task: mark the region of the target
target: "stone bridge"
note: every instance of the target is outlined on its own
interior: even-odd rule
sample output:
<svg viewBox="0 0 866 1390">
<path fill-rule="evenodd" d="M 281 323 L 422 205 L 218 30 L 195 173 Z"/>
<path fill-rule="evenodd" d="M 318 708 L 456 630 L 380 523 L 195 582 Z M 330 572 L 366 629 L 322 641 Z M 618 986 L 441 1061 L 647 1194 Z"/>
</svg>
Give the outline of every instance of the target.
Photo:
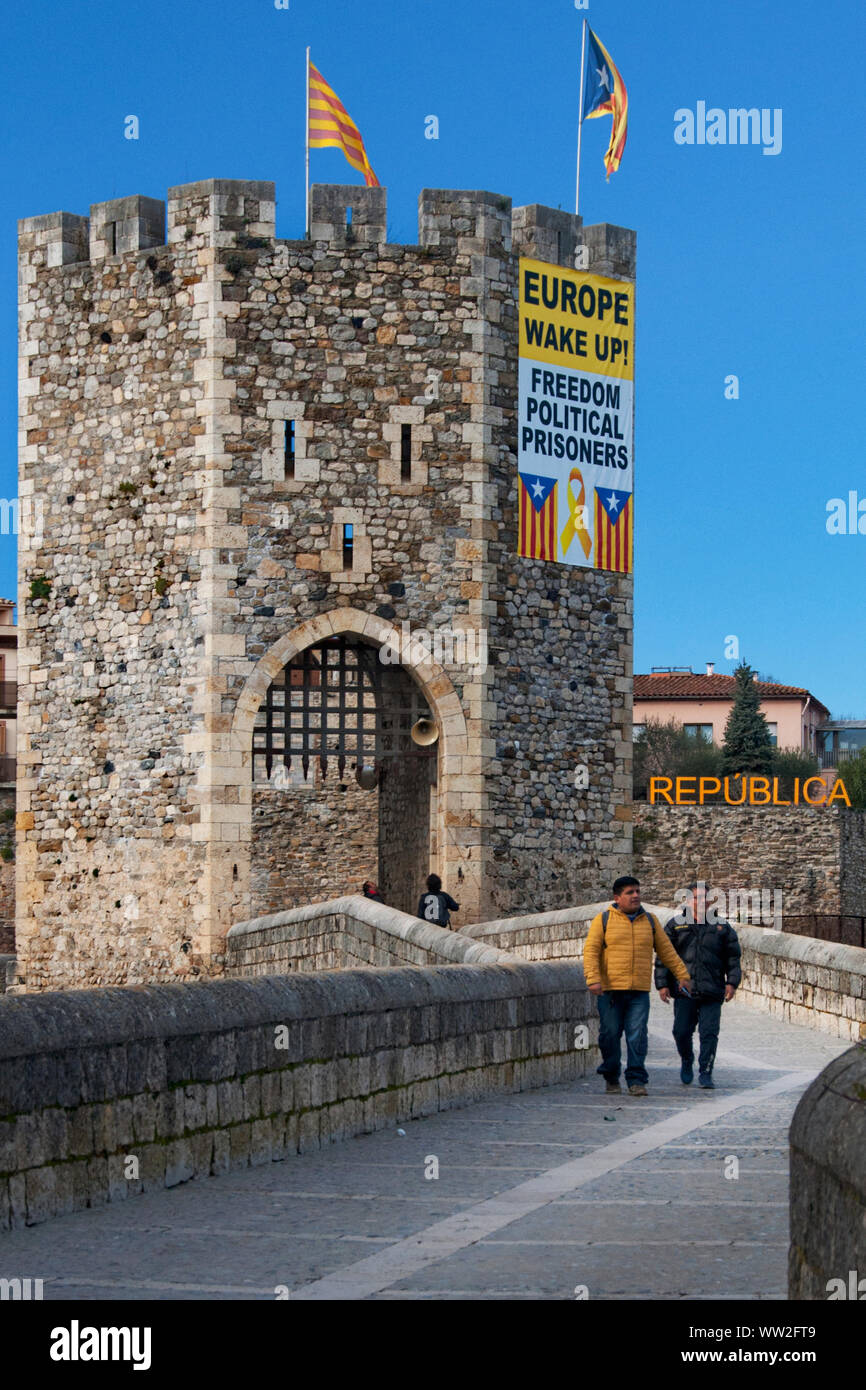
<svg viewBox="0 0 866 1390">
<path fill-rule="evenodd" d="M 353 896 L 239 925 L 229 935 L 225 979 L 203 983 L 4 997 L 0 1012 L 0 1278 L 42 1278 L 49 1299 L 659 1299 L 827 1297 L 828 1280 L 866 1269 L 863 1142 L 866 1087 L 866 952 L 743 926 L 745 983 L 724 1014 L 714 1093 L 681 1086 L 668 1009 L 654 997 L 650 1023 L 649 1097 L 606 1096 L 597 1075 L 596 1020 L 580 965 L 583 937 L 597 904 L 449 932 Z"/>
</svg>

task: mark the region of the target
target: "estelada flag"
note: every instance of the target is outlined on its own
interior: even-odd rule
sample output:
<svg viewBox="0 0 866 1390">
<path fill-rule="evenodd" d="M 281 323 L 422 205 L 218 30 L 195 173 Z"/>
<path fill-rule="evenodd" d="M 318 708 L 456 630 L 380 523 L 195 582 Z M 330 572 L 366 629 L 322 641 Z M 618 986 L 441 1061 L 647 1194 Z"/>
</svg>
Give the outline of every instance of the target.
<svg viewBox="0 0 866 1390">
<path fill-rule="evenodd" d="M 624 573 L 631 573 L 633 565 L 633 533 L 632 494 L 606 487 L 595 491 L 595 568 Z"/>
<path fill-rule="evenodd" d="M 628 98 L 625 85 L 607 50 L 592 30 L 588 28 L 589 41 L 584 86 L 582 119 L 597 118 L 608 113 L 613 114 L 610 143 L 604 159 L 608 180 L 611 173 L 619 169 L 627 138 Z"/>
<path fill-rule="evenodd" d="M 557 479 L 530 474 L 518 474 L 519 502 L 519 530 L 518 553 L 520 557 L 554 561 L 558 559 L 556 551 L 557 519 L 556 511 L 557 499 Z"/>
<path fill-rule="evenodd" d="M 315 66 L 310 61 L 309 70 L 309 147 L 335 147 L 341 149 L 350 165 L 363 174 L 367 187 L 379 187 L 379 182 L 369 162 L 361 134 L 334 91 L 329 85 Z"/>
</svg>

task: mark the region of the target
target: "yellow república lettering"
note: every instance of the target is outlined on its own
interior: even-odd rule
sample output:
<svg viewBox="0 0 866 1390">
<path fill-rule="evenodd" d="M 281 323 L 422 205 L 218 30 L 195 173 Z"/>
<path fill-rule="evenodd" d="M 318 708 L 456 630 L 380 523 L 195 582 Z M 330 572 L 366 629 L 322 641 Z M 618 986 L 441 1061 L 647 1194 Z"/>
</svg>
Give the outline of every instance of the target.
<svg viewBox="0 0 866 1390">
<path fill-rule="evenodd" d="M 842 799 L 846 806 L 850 807 L 851 803 L 846 789 L 841 779 L 835 782 L 832 788 L 826 804 L 830 804 L 837 799 Z"/>
<path fill-rule="evenodd" d="M 761 777 L 754 777 L 749 779 L 749 804 L 756 805 L 769 804 L 771 799 L 769 779 Z M 756 794 L 760 789 L 764 794 L 759 801 Z"/>
<path fill-rule="evenodd" d="M 803 792 L 804 800 L 810 805 L 820 805 L 825 804 L 827 800 L 826 793 L 826 785 L 821 777 L 814 777 L 806 780 L 803 785 Z M 820 787 L 824 789 L 824 795 L 814 801 L 809 797 L 808 788 L 813 783 L 817 783 Z"/>
<path fill-rule="evenodd" d="M 668 804 L 674 805 L 673 798 L 669 795 L 672 784 L 672 779 L 663 777 L 651 777 L 649 784 L 649 800 L 650 804 L 655 804 L 656 796 L 656 791 L 660 795 L 664 797 Z M 665 787 L 660 786 L 663 782 Z"/>
</svg>

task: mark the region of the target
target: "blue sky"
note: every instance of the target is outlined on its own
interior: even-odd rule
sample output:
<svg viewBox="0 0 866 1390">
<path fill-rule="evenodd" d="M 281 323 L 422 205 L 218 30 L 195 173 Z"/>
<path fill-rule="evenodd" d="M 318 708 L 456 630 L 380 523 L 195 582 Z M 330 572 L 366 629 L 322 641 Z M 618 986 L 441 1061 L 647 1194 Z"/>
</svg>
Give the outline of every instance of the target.
<svg viewBox="0 0 866 1390">
<path fill-rule="evenodd" d="M 287 11 L 268 0 L 45 0 L 4 13 L 0 325 L 0 492 L 16 496 L 16 218 L 62 209 L 85 214 L 91 203 L 137 192 L 163 198 L 169 185 L 210 177 L 275 179 L 278 236 L 303 236 L 304 46 L 361 127 L 376 174 L 389 190 L 389 236 L 416 241 L 418 193 L 423 186 L 483 188 L 529 202 L 573 208 L 581 19 L 586 15 L 622 72 L 630 97 L 629 139 L 621 170 L 606 184 L 602 162 L 610 120 L 585 126 L 581 209 L 588 222 L 607 220 L 638 231 L 636 466 L 636 669 L 713 661 L 726 672 L 725 639 L 736 635 L 741 656 L 781 681 L 809 687 L 837 716 L 866 716 L 866 641 L 857 637 L 866 536 L 826 533 L 828 499 L 866 493 L 860 411 L 865 283 L 860 263 L 866 199 L 863 109 L 866 10 L 854 0 L 828 0 L 818 12 L 803 0 L 593 1 L 584 13 L 570 0 L 292 0 Z M 771 157 L 755 146 L 677 146 L 674 111 L 698 104 L 783 109 L 783 151 Z M 312 152 L 314 182 L 358 181 L 336 150 Z M 15 537 L 0 535 L 0 594 L 15 597 Z M 140 139 L 124 140 L 124 117 L 139 116 Z M 439 116 L 439 140 L 424 139 L 425 116 Z M 724 399 L 727 375 L 740 379 L 740 399 Z"/>
</svg>

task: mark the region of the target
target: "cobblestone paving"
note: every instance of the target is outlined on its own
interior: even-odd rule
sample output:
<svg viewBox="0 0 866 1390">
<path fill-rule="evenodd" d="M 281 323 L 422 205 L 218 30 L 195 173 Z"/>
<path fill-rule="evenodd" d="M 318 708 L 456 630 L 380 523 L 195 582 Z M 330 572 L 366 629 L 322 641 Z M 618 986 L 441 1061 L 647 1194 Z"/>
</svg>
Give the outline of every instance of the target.
<svg viewBox="0 0 866 1390">
<path fill-rule="evenodd" d="M 672 1013 L 654 997 L 650 1024 L 649 1097 L 605 1096 L 600 1077 L 486 1101 L 369 1135 L 277 1163 L 141 1196 L 0 1237 L 0 1277 L 43 1278 L 46 1299 L 274 1299 L 280 1286 L 294 1299 L 574 1299 L 583 1287 L 590 1299 L 786 1298 L 788 1123 L 809 1080 L 850 1044 L 737 1005 L 725 1007 L 714 1093 L 682 1086 L 670 1034 Z"/>
</svg>

